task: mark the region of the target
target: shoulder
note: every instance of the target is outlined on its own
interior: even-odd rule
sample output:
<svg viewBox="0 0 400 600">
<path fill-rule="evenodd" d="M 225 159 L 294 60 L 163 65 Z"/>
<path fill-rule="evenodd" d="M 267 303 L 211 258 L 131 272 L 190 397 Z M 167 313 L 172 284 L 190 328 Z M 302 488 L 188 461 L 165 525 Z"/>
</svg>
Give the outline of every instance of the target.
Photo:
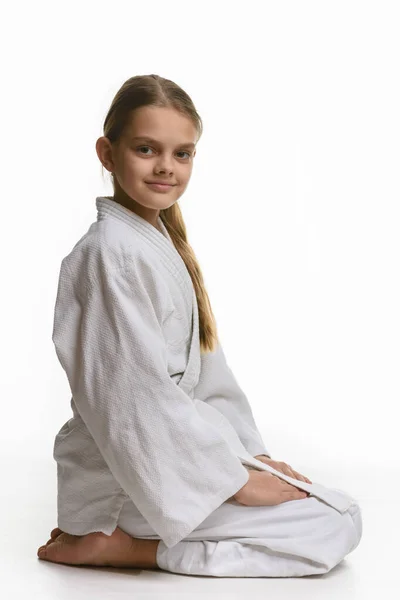
<svg viewBox="0 0 400 600">
<path fill-rule="evenodd" d="M 145 247 L 142 240 L 125 224 L 110 219 L 92 223 L 87 232 L 79 239 L 67 256 L 62 259 L 62 266 L 72 274 L 82 273 L 90 282 L 94 282 L 102 274 L 109 273 L 134 265 L 139 265 L 147 262 Z"/>
<path fill-rule="evenodd" d="M 166 283 L 159 271 L 154 256 L 143 239 L 125 223 L 110 219 L 92 223 L 88 230 L 74 246 L 68 255 L 63 258 L 61 265 L 61 271 L 70 279 L 80 296 L 85 296 L 94 289 L 100 289 L 104 283 L 118 280 L 121 285 L 125 281 L 134 296 L 135 290 L 139 293 L 145 293 L 159 303 L 164 299 L 164 304 L 169 296 Z"/>
</svg>

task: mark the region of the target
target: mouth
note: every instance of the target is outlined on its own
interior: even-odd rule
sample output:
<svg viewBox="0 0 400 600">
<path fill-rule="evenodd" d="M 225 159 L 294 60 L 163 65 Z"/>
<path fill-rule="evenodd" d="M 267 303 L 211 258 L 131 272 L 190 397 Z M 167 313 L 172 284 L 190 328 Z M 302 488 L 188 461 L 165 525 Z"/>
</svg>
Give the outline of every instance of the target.
<svg viewBox="0 0 400 600">
<path fill-rule="evenodd" d="M 170 182 L 166 181 L 153 180 L 151 181 L 146 181 L 146 183 L 152 184 L 169 185 L 171 186 L 176 185 Z"/>
<path fill-rule="evenodd" d="M 151 188 L 162 191 L 171 189 L 176 184 L 170 184 L 155 182 L 147 182 L 145 183 L 151 187 Z"/>
</svg>

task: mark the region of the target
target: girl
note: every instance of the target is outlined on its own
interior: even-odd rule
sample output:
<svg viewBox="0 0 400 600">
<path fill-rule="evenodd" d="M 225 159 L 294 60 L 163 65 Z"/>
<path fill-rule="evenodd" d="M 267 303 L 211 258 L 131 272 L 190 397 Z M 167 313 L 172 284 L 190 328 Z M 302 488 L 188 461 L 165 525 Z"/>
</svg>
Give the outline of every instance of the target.
<svg viewBox="0 0 400 600">
<path fill-rule="evenodd" d="M 37 553 L 40 559 L 76 565 L 157 568 L 178 573 L 213 576 L 274 577 L 301 576 L 328 572 L 359 544 L 362 526 L 358 504 L 346 493 L 315 484 L 284 462 L 272 460 L 255 423 L 250 406 L 226 361 L 199 266 L 189 242 L 178 202 L 189 182 L 203 124 L 189 96 L 177 84 L 156 75 L 131 77 L 116 94 L 105 120 L 103 134 L 96 142 L 96 152 L 103 166 L 112 173 L 114 197 L 96 197 L 97 219 L 61 263 L 54 317 L 53 342 L 71 389 L 72 418 L 57 433 L 54 446 L 58 483 L 58 526 Z"/>
</svg>

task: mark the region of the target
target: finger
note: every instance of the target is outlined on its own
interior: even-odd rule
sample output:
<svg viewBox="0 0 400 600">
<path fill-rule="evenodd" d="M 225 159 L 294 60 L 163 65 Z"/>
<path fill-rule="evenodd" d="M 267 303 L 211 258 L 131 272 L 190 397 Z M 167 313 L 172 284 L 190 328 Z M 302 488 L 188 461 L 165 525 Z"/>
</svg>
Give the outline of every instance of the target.
<svg viewBox="0 0 400 600">
<path fill-rule="evenodd" d="M 283 479 L 278 476 L 273 475 L 280 483 L 282 485 L 285 487 L 293 487 L 293 485 L 287 482 Z"/>
<path fill-rule="evenodd" d="M 308 478 L 307 477 L 300 474 L 295 471 L 293 472 L 296 473 L 296 478 L 305 482 L 312 484 L 312 481 Z"/>
<path fill-rule="evenodd" d="M 305 479 L 298 473 L 288 468 L 286 468 L 281 472 L 285 475 L 292 478 L 292 479 L 296 479 L 301 481 L 305 481 Z"/>
<path fill-rule="evenodd" d="M 300 494 L 306 493 L 308 493 L 300 489 L 295 486 L 290 484 L 286 484 L 286 485 L 281 491 L 284 493 L 302 493 Z"/>
<path fill-rule="evenodd" d="M 298 489 L 300 489 L 295 486 L 295 484 L 290 483 L 278 477 L 277 478 L 281 485 L 287 489 L 292 489 L 293 491 L 293 488 Z"/>
<path fill-rule="evenodd" d="M 287 468 L 285 474 L 286 474 L 294 479 L 298 479 L 300 478 L 296 475 L 296 471 L 293 470 L 289 468 Z"/>
<path fill-rule="evenodd" d="M 303 481 L 311 484 L 312 483 L 309 479 L 298 472 L 290 467 L 291 470 L 293 474 L 292 477 L 301 481 Z"/>
<path fill-rule="evenodd" d="M 306 482 L 306 479 L 299 473 L 293 469 L 288 465 L 284 464 L 280 470 L 280 472 L 281 472 L 287 476 L 292 478 L 295 479 Z"/>
<path fill-rule="evenodd" d="M 293 471 L 293 477 L 298 480 L 302 481 L 307 482 L 305 477 L 296 471 Z"/>
<path fill-rule="evenodd" d="M 304 494 L 308 497 L 309 493 L 296 487 L 295 484 L 292 484 L 282 479 L 275 475 L 272 475 L 277 478 L 281 485 L 282 485 L 283 489 L 282 491 L 289 492 L 293 492 L 295 489 L 295 491 L 301 493 L 299 494 Z"/>
<path fill-rule="evenodd" d="M 283 485 L 284 491 L 294 491 L 303 493 L 305 491 L 298 488 L 294 485 L 296 484 L 292 484 L 285 481 L 284 480 L 280 480 L 282 485 Z"/>
</svg>

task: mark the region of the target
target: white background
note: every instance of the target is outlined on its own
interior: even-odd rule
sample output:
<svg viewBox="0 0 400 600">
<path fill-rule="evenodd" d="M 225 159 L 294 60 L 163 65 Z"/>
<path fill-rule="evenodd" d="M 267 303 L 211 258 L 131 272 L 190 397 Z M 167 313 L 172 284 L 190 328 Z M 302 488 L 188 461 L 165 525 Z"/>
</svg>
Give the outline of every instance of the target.
<svg viewBox="0 0 400 600">
<path fill-rule="evenodd" d="M 69 387 L 50 340 L 60 262 L 96 218 L 95 196 L 113 194 L 107 171 L 104 180 L 94 147 L 113 96 L 125 80 L 134 75 L 155 73 L 176 82 L 190 95 L 205 124 L 189 186 L 179 201 L 192 245 L 200 263 L 229 364 L 247 396 L 266 445 L 274 459 L 287 462 L 313 480 L 340 488 L 377 507 L 380 495 L 395 500 L 399 492 L 398 404 L 400 399 L 399 172 L 400 149 L 399 4 L 393 1 L 215 2 L 208 4 L 153 2 L 19 2 L 6 9 L 2 41 L 2 162 L 1 307 L 2 311 L 1 378 L 2 415 L 3 513 L 21 529 L 8 531 L 7 540 L 30 530 L 29 560 L 36 560 L 36 548 L 46 542 L 56 522 L 56 467 L 51 456 L 55 434 L 71 415 Z M 31 597 L 45 597 L 47 580 L 58 566 L 37 561 L 44 579 L 31 578 Z M 355 586 L 352 597 L 367 598 L 368 589 Z M 319 597 L 330 597 L 328 582 Z M 298 587 L 289 588 L 299 597 Z"/>
</svg>

